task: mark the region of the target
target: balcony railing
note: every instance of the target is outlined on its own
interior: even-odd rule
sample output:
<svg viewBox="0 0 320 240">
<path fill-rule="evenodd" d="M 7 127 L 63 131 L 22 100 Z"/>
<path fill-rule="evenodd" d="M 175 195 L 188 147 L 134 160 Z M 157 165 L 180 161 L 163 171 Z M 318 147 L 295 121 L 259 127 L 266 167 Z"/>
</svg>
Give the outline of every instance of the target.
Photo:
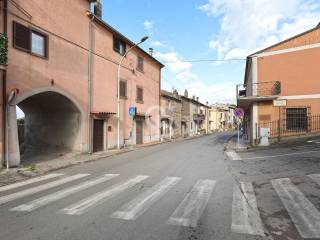
<svg viewBox="0 0 320 240">
<path fill-rule="evenodd" d="M 266 82 L 254 83 L 245 85 L 241 84 L 242 85 L 237 85 L 237 97 L 238 99 L 254 97 L 269 97 L 276 96 L 280 95 L 281 91 L 281 83 L 278 81 L 275 81 L 271 82 Z"/>
</svg>

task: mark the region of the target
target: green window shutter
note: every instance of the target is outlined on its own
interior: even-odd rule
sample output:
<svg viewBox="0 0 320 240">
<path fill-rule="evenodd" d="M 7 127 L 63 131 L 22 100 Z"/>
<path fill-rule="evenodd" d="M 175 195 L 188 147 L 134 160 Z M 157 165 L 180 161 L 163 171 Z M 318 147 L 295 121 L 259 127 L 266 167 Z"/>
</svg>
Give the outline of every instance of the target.
<svg viewBox="0 0 320 240">
<path fill-rule="evenodd" d="M 6 37 L 2 34 L 0 32 L 0 65 L 7 65 L 7 59 L 8 45 L 8 41 Z"/>
</svg>

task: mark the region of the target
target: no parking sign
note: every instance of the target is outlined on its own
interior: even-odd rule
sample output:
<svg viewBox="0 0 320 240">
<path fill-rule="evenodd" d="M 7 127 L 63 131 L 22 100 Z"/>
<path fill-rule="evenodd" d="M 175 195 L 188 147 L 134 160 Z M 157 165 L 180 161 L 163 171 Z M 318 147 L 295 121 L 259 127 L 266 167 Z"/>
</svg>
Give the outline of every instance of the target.
<svg viewBox="0 0 320 240">
<path fill-rule="evenodd" d="M 239 118 L 243 118 L 244 116 L 244 110 L 241 108 L 236 108 L 234 111 L 235 115 Z"/>
</svg>

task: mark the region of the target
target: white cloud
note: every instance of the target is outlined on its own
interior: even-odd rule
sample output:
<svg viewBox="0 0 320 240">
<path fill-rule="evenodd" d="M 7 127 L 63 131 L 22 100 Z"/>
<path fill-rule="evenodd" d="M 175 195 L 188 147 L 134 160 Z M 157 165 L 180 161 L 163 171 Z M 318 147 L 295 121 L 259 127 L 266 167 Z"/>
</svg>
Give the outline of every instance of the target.
<svg viewBox="0 0 320 240">
<path fill-rule="evenodd" d="M 171 52 L 163 53 L 157 52 L 153 55 L 161 61 L 163 62 L 169 67 L 170 71 L 177 73 L 180 73 L 189 69 L 192 67 L 192 64 L 188 62 L 183 62 L 183 58 L 178 55 L 179 54 L 175 52 Z"/>
<path fill-rule="evenodd" d="M 287 0 L 283 1 L 275 0 L 219 0 L 209 0 L 206 4 L 198 8 L 209 16 L 215 17 L 220 20 L 220 29 L 218 35 L 208 43 L 210 48 L 216 50 L 219 59 L 244 57 L 254 50 L 258 48 L 266 47 L 313 27 L 320 21 L 320 0 Z"/>
<path fill-rule="evenodd" d="M 151 21 L 146 20 L 145 22 L 144 20 L 144 29 L 146 30 L 150 30 L 154 28 L 154 23 Z"/>
<path fill-rule="evenodd" d="M 198 81 L 199 79 L 199 77 L 195 74 L 190 71 L 190 70 L 186 70 L 182 72 L 177 74 L 176 77 L 176 79 L 182 83 L 186 83 L 194 81 Z"/>
<path fill-rule="evenodd" d="M 161 43 L 163 42 L 158 41 L 154 40 L 156 41 L 151 41 L 150 44 L 150 46 L 155 47 L 165 47 L 165 44 Z"/>
<path fill-rule="evenodd" d="M 235 96 L 236 88 L 234 83 L 233 82 L 229 82 L 213 83 L 212 84 L 203 82 L 201 81 L 197 81 L 186 85 L 186 89 L 187 88 L 189 92 L 189 96 L 193 95 L 198 96 L 200 101 L 204 103 L 207 101 L 211 104 L 219 102 L 220 103 L 235 103 Z"/>
</svg>

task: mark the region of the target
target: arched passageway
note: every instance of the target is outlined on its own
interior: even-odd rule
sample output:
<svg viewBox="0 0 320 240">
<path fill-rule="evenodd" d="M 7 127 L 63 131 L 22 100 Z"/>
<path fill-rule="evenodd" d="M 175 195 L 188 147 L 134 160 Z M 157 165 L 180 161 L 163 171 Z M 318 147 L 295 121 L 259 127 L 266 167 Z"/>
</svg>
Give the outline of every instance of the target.
<svg viewBox="0 0 320 240">
<path fill-rule="evenodd" d="M 18 104 L 18 107 L 24 112 L 25 116 L 23 131 L 23 134 L 19 133 L 20 151 L 23 160 L 27 160 L 39 156 L 56 156 L 68 152 L 76 152 L 81 151 L 80 147 L 81 143 L 81 129 L 82 119 L 81 112 L 75 104 L 68 98 L 59 93 L 49 91 L 36 94 L 25 99 Z"/>
</svg>

